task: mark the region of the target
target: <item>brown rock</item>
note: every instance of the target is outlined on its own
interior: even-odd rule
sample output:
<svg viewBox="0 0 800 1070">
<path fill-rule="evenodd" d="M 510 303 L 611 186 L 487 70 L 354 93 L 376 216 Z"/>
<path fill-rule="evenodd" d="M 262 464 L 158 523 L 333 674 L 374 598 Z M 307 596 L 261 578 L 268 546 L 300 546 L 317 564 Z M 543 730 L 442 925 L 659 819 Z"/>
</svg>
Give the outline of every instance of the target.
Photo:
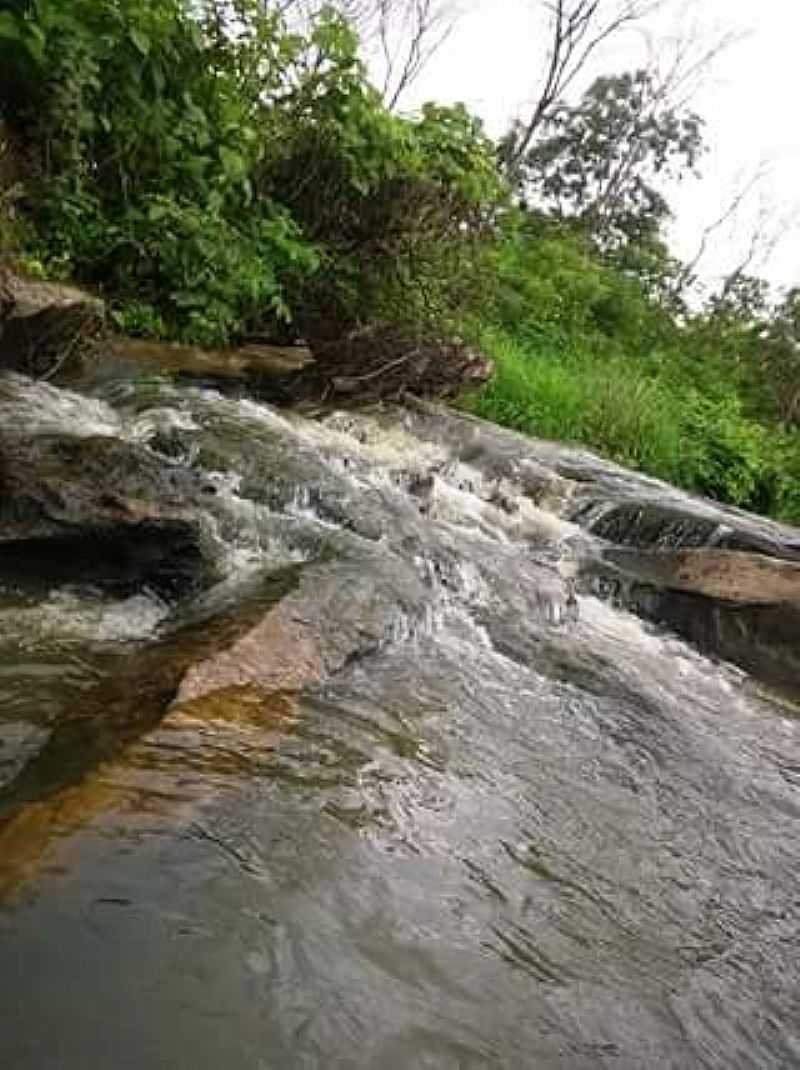
<svg viewBox="0 0 800 1070">
<path fill-rule="evenodd" d="M 52 378 L 56 373 L 72 371 L 81 365 L 104 329 L 105 318 L 103 301 L 74 287 L 25 279 L 5 268 L 0 282 L 0 370 L 10 370 L 42 378 Z"/>
<path fill-rule="evenodd" d="M 744 604 L 800 603 L 800 564 L 754 553 L 709 548 L 653 552 L 618 549 L 606 550 L 605 558 L 641 580 L 674 590 L 696 593 L 716 600 Z"/>
<path fill-rule="evenodd" d="M 602 559 L 586 563 L 583 572 L 593 589 L 645 618 L 669 627 L 705 652 L 722 657 L 748 671 L 755 678 L 796 697 L 800 692 L 800 563 L 749 552 L 716 549 L 712 547 L 675 551 L 642 551 L 621 547 L 605 548 Z"/>
<path fill-rule="evenodd" d="M 317 631 L 308 622 L 295 618 L 290 604 L 279 604 L 267 614 L 261 622 L 239 639 L 228 649 L 190 667 L 178 688 L 175 704 L 190 703 L 202 697 L 237 687 L 255 686 L 263 692 L 296 690 L 319 681 L 324 671 L 324 664 L 320 649 Z"/>
<path fill-rule="evenodd" d="M 300 371 L 314 361 L 309 348 L 298 346 L 247 345 L 231 349 L 203 349 L 193 346 L 170 344 L 147 340 L 118 337 L 109 344 L 105 359 L 134 365 L 148 371 L 183 375 L 202 378 L 243 379 L 254 377 L 279 378 Z"/>
<path fill-rule="evenodd" d="M 250 774 L 254 754 L 260 762 L 301 716 L 301 690 L 378 649 L 396 633 L 397 627 L 423 615 L 430 596 L 411 568 L 387 554 L 365 549 L 363 553 L 308 565 L 300 577 L 270 577 L 236 608 L 210 620 L 196 620 L 160 643 L 127 658 L 115 673 L 83 696 L 70 717 L 57 726 L 42 749 L 0 798 L 0 900 L 12 893 L 57 856 L 60 864 L 67 862 L 67 838 L 110 812 L 124 813 L 126 821 L 187 821 L 211 796 L 234 789 Z"/>
</svg>

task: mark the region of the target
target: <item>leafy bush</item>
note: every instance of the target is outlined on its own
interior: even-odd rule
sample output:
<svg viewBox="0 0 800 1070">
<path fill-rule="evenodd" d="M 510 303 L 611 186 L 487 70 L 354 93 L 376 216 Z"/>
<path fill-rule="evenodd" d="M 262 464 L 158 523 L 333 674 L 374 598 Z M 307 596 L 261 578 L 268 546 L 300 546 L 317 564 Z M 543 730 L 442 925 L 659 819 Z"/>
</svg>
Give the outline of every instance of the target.
<svg viewBox="0 0 800 1070">
<path fill-rule="evenodd" d="M 2 107 L 37 162 L 27 202 L 38 240 L 35 250 L 52 272 L 103 286 L 113 301 L 151 306 L 153 313 L 137 321 L 174 337 L 205 343 L 226 342 L 247 331 L 294 320 L 306 331 L 329 320 L 334 331 L 399 310 L 412 319 L 457 308 L 463 273 L 454 269 L 454 259 L 466 264 L 470 243 L 501 194 L 491 146 L 464 109 L 427 108 L 418 122 L 389 115 L 366 78 L 352 30 L 331 11 L 321 13 L 305 38 L 292 32 L 258 0 L 188 4 L 180 0 L 19 0 L 0 22 L 0 56 L 9 90 Z"/>
</svg>

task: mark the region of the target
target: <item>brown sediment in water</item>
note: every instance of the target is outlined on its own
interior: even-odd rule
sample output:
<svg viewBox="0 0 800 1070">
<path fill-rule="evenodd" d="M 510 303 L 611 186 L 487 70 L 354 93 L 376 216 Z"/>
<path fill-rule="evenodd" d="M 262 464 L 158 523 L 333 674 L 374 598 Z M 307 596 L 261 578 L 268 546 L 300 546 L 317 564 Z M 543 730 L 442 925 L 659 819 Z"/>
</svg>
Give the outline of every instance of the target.
<svg viewBox="0 0 800 1070">
<path fill-rule="evenodd" d="M 101 764 L 77 784 L 64 788 L 48 798 L 24 804 L 0 829 L 0 901 L 10 898 L 43 872 L 65 869 L 80 848 L 73 836 L 86 826 L 112 818 L 131 830 L 144 825 L 152 832 L 163 822 L 166 829 L 188 821 L 205 803 L 246 783 L 256 765 L 268 759 L 286 733 L 291 732 L 302 712 L 298 694 L 265 691 L 251 684 L 221 689 L 173 706 L 157 727 L 126 747 L 115 759 Z"/>
</svg>

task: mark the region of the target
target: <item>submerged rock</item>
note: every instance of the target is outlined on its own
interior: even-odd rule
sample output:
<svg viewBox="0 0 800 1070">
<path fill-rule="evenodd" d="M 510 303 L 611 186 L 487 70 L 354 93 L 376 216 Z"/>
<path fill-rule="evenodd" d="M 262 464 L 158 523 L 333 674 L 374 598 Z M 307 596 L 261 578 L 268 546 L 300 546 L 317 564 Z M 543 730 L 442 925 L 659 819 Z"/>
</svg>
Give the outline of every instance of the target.
<svg viewBox="0 0 800 1070">
<path fill-rule="evenodd" d="M 19 760 L 0 787 L 0 898 L 34 873 L 54 841 L 100 815 L 130 804 L 144 792 L 158 794 L 160 774 L 148 757 L 153 750 L 181 754 L 183 791 L 179 800 L 165 790 L 160 803 L 173 817 L 207 801 L 209 787 L 224 790 L 226 780 L 239 771 L 240 734 L 257 730 L 257 753 L 263 754 L 272 733 L 290 728 L 299 715 L 298 696 L 351 663 L 408 634 L 424 622 L 432 595 L 411 567 L 394 556 L 358 547 L 346 538 L 334 548 L 342 556 L 260 578 L 239 594 L 236 604 L 210 617 L 202 607 L 170 636 L 124 658 L 111 675 L 81 697 L 21 770 Z M 191 770 L 204 773 L 199 794 L 191 791 Z"/>
</svg>

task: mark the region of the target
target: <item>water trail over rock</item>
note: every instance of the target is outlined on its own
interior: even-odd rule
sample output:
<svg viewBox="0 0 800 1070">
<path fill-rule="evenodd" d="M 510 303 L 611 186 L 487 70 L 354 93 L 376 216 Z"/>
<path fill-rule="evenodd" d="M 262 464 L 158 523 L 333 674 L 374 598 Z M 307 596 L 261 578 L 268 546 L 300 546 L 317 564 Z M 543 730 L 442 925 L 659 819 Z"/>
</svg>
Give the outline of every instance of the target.
<svg viewBox="0 0 800 1070">
<path fill-rule="evenodd" d="M 800 1062 L 797 1004 L 800 724 L 787 668 L 796 660 L 795 580 L 800 543 L 796 531 L 704 502 L 575 450 L 530 440 L 426 405 L 300 416 L 195 386 L 107 377 L 89 399 L 11 376 L 0 380 L 1 434 L 75 457 L 127 458 L 128 497 L 190 525 L 202 564 L 193 587 L 162 589 L 142 572 L 123 590 L 64 570 L 37 590 L 4 580 L 0 590 L 0 774 L 6 818 L 0 833 L 0 936 L 15 982 L 0 989 L 3 1064 L 37 1070 L 55 1053 L 68 1070 L 107 1064 L 109 1051 L 133 1065 L 190 1065 L 197 1070 L 346 1066 L 594 1069 L 790 1067 Z M 69 523 L 126 523 L 93 489 L 103 465 L 83 467 L 44 486 L 36 538 L 57 539 Z M 749 672 L 706 656 L 720 651 L 785 691 L 769 695 Z M 15 515 L 0 532 L 0 545 L 20 536 Z M 746 661 L 759 642 L 766 656 Z"/>
</svg>

